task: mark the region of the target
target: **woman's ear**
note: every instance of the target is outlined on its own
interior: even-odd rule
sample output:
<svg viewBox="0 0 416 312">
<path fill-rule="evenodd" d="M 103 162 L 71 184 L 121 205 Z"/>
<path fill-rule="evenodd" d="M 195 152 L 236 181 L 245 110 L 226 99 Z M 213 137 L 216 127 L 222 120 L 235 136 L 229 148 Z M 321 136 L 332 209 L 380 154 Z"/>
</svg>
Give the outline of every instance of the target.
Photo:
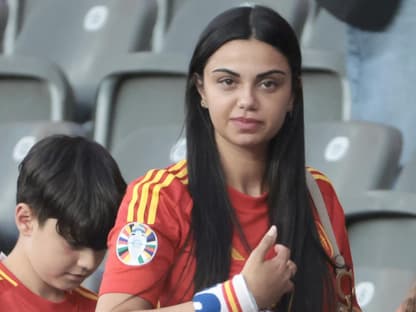
<svg viewBox="0 0 416 312">
<path fill-rule="evenodd" d="M 195 73 L 193 76 L 194 82 L 198 92 L 200 94 L 201 100 L 201 106 L 206 107 L 205 94 L 203 81 L 202 77 L 198 74 Z"/>
<path fill-rule="evenodd" d="M 34 227 L 34 224 L 37 220 L 34 214 L 32 209 L 28 204 L 24 203 L 18 203 L 16 207 L 15 214 L 15 219 L 16 225 L 21 235 L 27 236 L 31 235 L 32 232 Z"/>
</svg>

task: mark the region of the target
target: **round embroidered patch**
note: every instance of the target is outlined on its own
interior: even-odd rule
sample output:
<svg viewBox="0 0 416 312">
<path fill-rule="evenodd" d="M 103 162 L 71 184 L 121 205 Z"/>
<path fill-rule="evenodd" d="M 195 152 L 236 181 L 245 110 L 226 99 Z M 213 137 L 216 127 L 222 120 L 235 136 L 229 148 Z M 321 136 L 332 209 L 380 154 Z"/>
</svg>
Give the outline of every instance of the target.
<svg viewBox="0 0 416 312">
<path fill-rule="evenodd" d="M 158 242 L 156 234 L 148 225 L 136 222 L 132 222 L 125 225 L 121 230 L 117 238 L 116 251 L 117 256 L 121 262 L 127 265 L 138 266 L 144 265 L 150 262 L 156 254 L 158 246 Z"/>
</svg>

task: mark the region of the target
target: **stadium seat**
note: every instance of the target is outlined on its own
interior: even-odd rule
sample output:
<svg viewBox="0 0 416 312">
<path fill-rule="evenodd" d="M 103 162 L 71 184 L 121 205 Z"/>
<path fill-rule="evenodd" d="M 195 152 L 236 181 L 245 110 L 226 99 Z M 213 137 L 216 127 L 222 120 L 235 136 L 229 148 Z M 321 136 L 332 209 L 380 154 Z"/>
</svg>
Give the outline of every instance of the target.
<svg viewBox="0 0 416 312">
<path fill-rule="evenodd" d="M 172 54 L 136 53 L 120 59 L 115 68 L 108 67 L 108 72 L 100 85 L 98 94 L 96 111 L 94 120 L 95 124 L 94 139 L 112 151 L 118 142 L 122 141 L 132 132 L 142 127 L 157 126 L 168 124 L 182 126 L 184 119 L 184 99 L 188 59 L 182 55 Z M 140 146 L 144 151 L 147 147 Z"/>
<path fill-rule="evenodd" d="M 356 195 L 344 200 L 344 208 L 347 213 L 347 227 L 355 270 L 357 298 L 364 312 L 386 312 L 395 311 L 416 279 L 416 251 L 414 247 L 416 234 L 416 194 L 400 192 L 387 191 L 372 191 Z"/>
<path fill-rule="evenodd" d="M 182 3 L 173 8 L 178 9 L 167 13 L 168 19 L 171 15 L 171 21 L 164 36 L 163 43 L 161 49 L 163 51 L 186 53 L 189 57 L 201 32 L 211 19 L 218 14 L 230 8 L 237 6 L 254 3 L 268 6 L 274 9 L 287 19 L 292 26 L 299 37 L 300 37 L 307 17 L 309 4 L 309 0 L 257 0 L 253 1 L 233 0 L 212 0 L 208 1 L 204 0 L 190 0 L 186 1 L 181 1 Z"/>
<path fill-rule="evenodd" d="M 174 124 L 161 124 L 153 126 L 143 125 L 132 131 L 124 137 L 116 142 L 111 150 L 112 154 L 119 165 L 124 178 L 129 182 L 138 177 L 144 174 L 151 168 L 163 168 L 175 162 L 185 158 L 186 152 L 185 139 L 181 136 L 182 130 L 182 125 L 178 123 Z"/>
<path fill-rule="evenodd" d="M 326 121 L 338 121 L 350 119 L 350 96 L 348 84 L 345 77 L 343 60 L 339 54 L 331 53 L 324 51 L 309 49 L 302 49 L 302 56 L 303 60 L 302 67 L 302 82 L 304 97 L 304 119 L 306 125 L 317 122 Z"/>
<path fill-rule="evenodd" d="M 323 51 L 339 54 L 343 59 L 346 49 L 346 28 L 345 23 L 339 20 L 326 10 L 318 5 L 315 0 L 311 0 L 309 7 L 309 14 L 305 24 L 304 31 L 302 34 L 301 43 L 303 48 L 317 49 Z"/>
<path fill-rule="evenodd" d="M 400 131 L 392 127 L 386 125 L 368 122 L 348 121 L 321 122 L 308 125 L 305 130 L 306 164 L 323 172 L 332 182 L 341 199 L 345 195 L 378 189 L 389 189 L 397 176 L 402 145 L 402 137 Z"/>
<path fill-rule="evenodd" d="M 31 56 L 51 61 L 60 66 L 67 77 L 74 91 L 77 104 L 77 120 L 82 121 L 89 119 L 94 103 L 97 85 L 101 79 L 101 68 L 103 64 L 110 63 L 131 52 L 147 50 L 151 50 L 152 34 L 157 12 L 157 0 L 132 0 L 128 1 L 110 0 L 37 0 L 28 13 L 14 43 L 13 55 Z"/>
<path fill-rule="evenodd" d="M 54 121 L 67 120 L 71 120 L 73 116 L 74 103 L 71 90 L 65 77 L 56 65 L 35 59 L 24 57 L 4 56 L 0 58 L 0 100 L 2 104 L 0 106 L 0 123 L 13 121 L 36 120 L 50 120 Z"/>
<path fill-rule="evenodd" d="M 8 17 L 8 5 L 6 1 L 4 0 L 0 0 L 0 53 L 3 53 L 4 46 L 3 42 L 4 38 L 4 34 L 7 23 Z"/>
<path fill-rule="evenodd" d="M 403 164 L 401 170 L 399 174 L 394 188 L 398 191 L 411 192 L 416 193 L 416 151 L 407 162 Z"/>
<path fill-rule="evenodd" d="M 15 224 L 14 217 L 16 202 L 16 185 L 18 173 L 18 165 L 33 144 L 40 139 L 53 134 L 64 134 L 85 136 L 85 130 L 81 125 L 68 122 L 12 122 L 7 123 L 0 123 L 0 185 L 0 251 L 8 253 L 14 245 L 17 237 L 17 230 Z"/>
<path fill-rule="evenodd" d="M 346 218 L 347 225 L 358 220 L 379 215 L 386 216 L 394 216 L 399 215 L 403 217 L 408 216 L 416 215 L 416 193 L 404 192 L 392 190 L 368 190 L 370 191 L 359 192 L 348 194 L 343 199 L 343 206 Z"/>
</svg>

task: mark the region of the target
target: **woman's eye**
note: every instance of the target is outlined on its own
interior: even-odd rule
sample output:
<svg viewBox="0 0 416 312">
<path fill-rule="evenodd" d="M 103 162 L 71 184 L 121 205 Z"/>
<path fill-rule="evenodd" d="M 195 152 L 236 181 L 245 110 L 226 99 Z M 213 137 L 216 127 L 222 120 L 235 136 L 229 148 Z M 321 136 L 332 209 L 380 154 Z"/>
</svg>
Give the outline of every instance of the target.
<svg viewBox="0 0 416 312">
<path fill-rule="evenodd" d="M 232 79 L 227 78 L 225 79 L 219 80 L 219 83 L 225 86 L 232 86 L 234 84 L 234 80 Z"/>
<path fill-rule="evenodd" d="M 267 89 L 274 88 L 278 85 L 277 84 L 275 81 L 271 80 L 264 80 L 266 81 L 262 81 L 260 85 L 261 87 Z"/>
</svg>

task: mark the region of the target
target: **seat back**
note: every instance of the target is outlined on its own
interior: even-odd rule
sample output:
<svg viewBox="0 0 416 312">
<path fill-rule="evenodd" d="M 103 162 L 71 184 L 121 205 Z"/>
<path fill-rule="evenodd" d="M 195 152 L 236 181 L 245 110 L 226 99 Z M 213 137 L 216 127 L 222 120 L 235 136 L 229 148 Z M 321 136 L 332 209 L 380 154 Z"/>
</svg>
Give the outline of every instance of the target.
<svg viewBox="0 0 416 312">
<path fill-rule="evenodd" d="M 316 4 L 316 0 L 312 0 L 309 8 L 311 13 L 306 21 L 302 39 L 301 41 L 303 49 L 304 48 L 318 49 L 330 53 L 335 53 L 340 54 L 344 59 L 346 48 L 346 24 L 335 17 L 325 9 Z"/>
<path fill-rule="evenodd" d="M 31 58 L 23 57 L 8 56 L 0 58 L 0 123 L 14 121 L 37 120 L 51 120 L 56 121 L 67 120 L 71 120 L 73 116 L 74 104 L 71 90 L 65 77 L 57 66 L 50 63 Z"/>
<path fill-rule="evenodd" d="M 44 58 L 58 64 L 67 76 L 74 90 L 81 114 L 91 109 L 94 102 L 97 85 L 100 79 L 100 69 L 103 63 L 114 62 L 114 58 L 131 52 L 151 49 L 151 36 L 156 18 L 157 6 L 156 0 L 132 0 L 128 1 L 108 0 L 37 0 L 37 5 L 32 7 L 16 39 L 13 54 Z"/>
<path fill-rule="evenodd" d="M 119 142 L 125 140 L 132 132 L 144 127 L 155 127 L 174 124 L 180 129 L 184 120 L 184 99 L 188 60 L 182 55 L 143 53 L 138 53 L 121 59 L 117 69 L 109 69 L 109 73 L 100 85 L 97 101 L 97 108 L 95 116 L 95 140 L 108 147 L 111 152 Z M 140 147 L 144 151 L 146 147 Z"/>
<path fill-rule="evenodd" d="M 343 59 L 337 54 L 322 51 L 307 49 L 302 49 L 302 55 L 303 60 L 302 69 L 302 84 L 304 96 L 304 120 L 307 125 L 312 123 L 326 121 L 335 121 L 348 120 L 350 117 L 350 99 L 348 85 L 345 78 Z"/>
<path fill-rule="evenodd" d="M 0 0 L 0 53 L 4 52 L 3 51 L 4 44 L 3 44 L 5 28 L 6 28 L 8 17 L 8 5 L 5 0 Z"/>
<path fill-rule="evenodd" d="M 80 125 L 68 122 L 15 122 L 13 123 L 0 123 L 0 142 L 1 146 L 0 153 L 0 188 L 0 250 L 8 253 L 14 245 L 17 237 L 17 231 L 14 219 L 16 202 L 16 185 L 18 174 L 18 166 L 21 161 L 29 150 L 31 146 L 41 139 L 49 135 L 56 134 L 64 134 L 85 136 L 85 131 Z"/>
<path fill-rule="evenodd" d="M 117 141 L 114 145 L 111 151 L 120 168 L 124 178 L 129 182 L 138 177 L 144 175 L 150 168 L 163 168 L 177 161 L 185 158 L 186 154 L 185 140 L 181 135 L 182 129 L 180 124 L 161 124 L 153 126 L 141 126 L 131 132 L 123 138 Z"/>
<path fill-rule="evenodd" d="M 164 51 L 185 53 L 189 56 L 196 44 L 198 37 L 210 20 L 220 13 L 230 8 L 247 4 L 247 1 L 237 0 L 212 0 L 208 1 L 202 0 L 188 0 L 183 3 L 172 14 L 172 18 L 165 35 L 162 50 Z M 307 15 L 309 0 L 256 0 L 249 3 L 253 3 L 267 6 L 277 11 L 290 23 L 297 34 L 300 38 Z"/>
<path fill-rule="evenodd" d="M 358 220 L 348 226 L 348 233 L 355 269 L 357 298 L 363 311 L 370 312 L 380 312 L 395 311 L 416 279 L 416 252 L 414 240 L 416 236 L 416 207 L 413 203 L 414 217 L 404 216 L 396 216 L 376 214 Z"/>
<path fill-rule="evenodd" d="M 333 183 L 340 197 L 358 192 L 375 189 L 386 189 L 390 188 L 397 174 L 402 146 L 401 135 L 400 131 L 395 128 L 381 124 L 366 122 L 350 121 L 348 122 L 323 122 L 311 124 L 306 127 L 305 135 L 306 155 L 306 163 L 326 174 Z"/>
<path fill-rule="evenodd" d="M 395 185 L 395 189 L 398 191 L 411 192 L 416 193 L 416 151 L 407 162 L 403 164 Z"/>
</svg>

